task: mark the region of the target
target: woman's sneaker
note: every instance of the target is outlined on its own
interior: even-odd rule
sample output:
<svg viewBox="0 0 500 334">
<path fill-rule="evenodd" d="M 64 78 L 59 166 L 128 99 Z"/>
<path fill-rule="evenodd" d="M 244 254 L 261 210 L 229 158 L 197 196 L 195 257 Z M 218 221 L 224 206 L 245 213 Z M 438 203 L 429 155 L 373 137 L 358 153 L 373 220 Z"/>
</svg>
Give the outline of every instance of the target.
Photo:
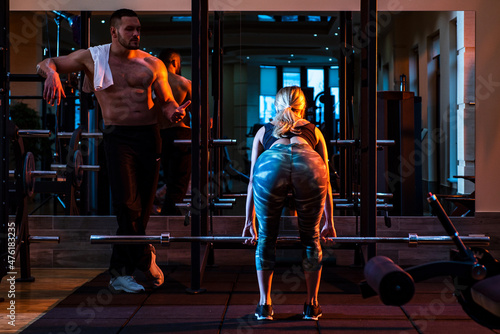
<svg viewBox="0 0 500 334">
<path fill-rule="evenodd" d="M 255 311 L 255 315 L 257 318 L 257 320 L 273 320 L 274 311 L 272 305 L 258 305 Z"/>
<path fill-rule="evenodd" d="M 304 306 L 303 319 L 310 320 L 318 320 L 318 318 L 322 316 L 322 310 L 319 304 L 314 306 L 315 305 L 308 304 L 304 304 Z"/>
</svg>

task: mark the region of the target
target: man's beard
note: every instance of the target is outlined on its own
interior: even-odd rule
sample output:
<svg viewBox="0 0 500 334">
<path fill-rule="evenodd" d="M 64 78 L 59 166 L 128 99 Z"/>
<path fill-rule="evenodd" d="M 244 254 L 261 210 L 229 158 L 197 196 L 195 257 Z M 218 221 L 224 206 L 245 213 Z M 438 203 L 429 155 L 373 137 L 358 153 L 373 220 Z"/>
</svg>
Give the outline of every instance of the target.
<svg viewBox="0 0 500 334">
<path fill-rule="evenodd" d="M 135 50 L 139 49 L 139 39 L 137 39 L 137 46 L 134 46 L 130 45 L 130 40 L 129 42 L 125 41 L 125 40 L 119 33 L 118 36 L 118 41 L 121 45 L 127 49 L 131 50 Z"/>
</svg>

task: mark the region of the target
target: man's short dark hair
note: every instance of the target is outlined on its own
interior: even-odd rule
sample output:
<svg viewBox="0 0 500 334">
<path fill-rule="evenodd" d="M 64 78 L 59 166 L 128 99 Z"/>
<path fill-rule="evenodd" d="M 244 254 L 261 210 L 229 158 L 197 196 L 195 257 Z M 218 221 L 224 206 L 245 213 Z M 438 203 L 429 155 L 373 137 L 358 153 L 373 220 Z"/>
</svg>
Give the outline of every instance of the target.
<svg viewBox="0 0 500 334">
<path fill-rule="evenodd" d="M 174 55 L 175 54 L 180 56 L 180 52 L 175 49 L 171 48 L 168 48 L 161 51 L 159 56 L 157 57 L 161 60 L 167 65 L 171 60 L 172 55 Z"/>
<path fill-rule="evenodd" d="M 128 9 L 119 9 L 112 13 L 111 17 L 110 18 L 110 25 L 116 27 L 122 17 L 138 17 L 137 13 L 135 11 Z"/>
</svg>

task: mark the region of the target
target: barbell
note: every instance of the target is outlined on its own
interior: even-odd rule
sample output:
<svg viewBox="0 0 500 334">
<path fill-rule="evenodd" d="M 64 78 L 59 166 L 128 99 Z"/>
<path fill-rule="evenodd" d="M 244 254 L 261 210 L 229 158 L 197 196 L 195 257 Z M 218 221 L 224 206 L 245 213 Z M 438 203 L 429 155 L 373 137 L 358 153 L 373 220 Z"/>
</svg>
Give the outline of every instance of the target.
<svg viewBox="0 0 500 334">
<path fill-rule="evenodd" d="M 72 161 L 68 165 L 56 164 L 52 164 L 51 167 L 52 170 L 64 170 L 68 171 L 74 175 L 74 184 L 78 187 L 80 187 L 83 181 L 83 177 L 84 171 L 95 172 L 100 171 L 100 165 L 83 165 L 83 158 L 82 154 L 80 150 L 75 150 Z"/>
<path fill-rule="evenodd" d="M 58 236 L 29 236 L 28 240 L 29 240 L 30 243 L 60 243 L 60 237 Z"/>
<path fill-rule="evenodd" d="M 359 142 L 359 140 L 351 140 L 347 139 L 349 140 L 330 140 L 330 142 L 329 143 L 333 145 L 344 146 L 350 146 L 357 145 Z M 395 141 L 393 140 L 377 140 L 376 143 L 379 146 L 391 146 L 395 145 Z"/>
<path fill-rule="evenodd" d="M 214 208 L 223 209 L 229 209 L 233 208 L 233 203 L 229 202 L 215 202 L 210 204 L 213 205 Z M 193 205 L 189 202 L 185 203 L 175 203 L 175 206 L 179 208 L 183 208 L 190 209 L 192 206 Z"/>
<path fill-rule="evenodd" d="M 28 130 L 24 129 L 26 130 L 18 130 L 17 133 L 20 137 L 24 137 L 41 138 L 49 138 L 51 134 L 51 131 L 49 130 Z"/>
<path fill-rule="evenodd" d="M 238 144 L 236 139 L 210 139 L 209 141 L 209 145 L 212 146 L 223 146 L 234 145 Z M 174 139 L 174 144 L 179 145 L 191 145 L 192 142 L 191 139 L 176 139 L 175 141 Z"/>
<path fill-rule="evenodd" d="M 25 157 L 22 171 L 20 171 L 23 175 L 18 175 L 17 178 L 22 180 L 24 186 L 24 190 L 28 197 L 32 197 L 34 192 L 34 186 L 36 178 L 53 178 L 57 177 L 57 171 L 39 171 L 35 170 L 35 161 L 34 156 L 31 152 L 27 152 Z M 9 170 L 9 177 L 13 178 L 16 177 L 16 172 L 15 170 Z"/>
<path fill-rule="evenodd" d="M 83 138 L 103 138 L 103 133 L 101 132 L 97 132 L 93 133 L 89 132 L 83 132 L 79 135 Z M 59 138 L 70 138 L 73 136 L 73 132 L 57 132 L 58 139 Z"/>
<path fill-rule="evenodd" d="M 31 152 L 27 152 L 25 157 L 22 172 L 22 180 L 25 192 L 27 196 L 32 197 L 34 193 L 35 179 L 38 178 L 57 178 L 58 171 L 65 170 L 74 172 L 75 176 L 75 180 L 74 181 L 76 186 L 80 186 L 83 179 L 83 172 L 86 171 L 96 172 L 100 170 L 100 165 L 83 165 L 83 159 L 81 151 L 77 150 L 74 155 L 72 163 L 68 165 L 57 165 L 55 164 L 51 165 L 51 171 L 39 171 L 35 170 L 35 161 L 34 156 Z M 16 170 L 9 170 L 9 177 L 12 178 L 16 177 Z M 67 168 L 72 166 L 73 170 L 72 171 Z M 17 177 L 21 180 L 21 174 Z"/>
<path fill-rule="evenodd" d="M 338 209 L 351 209 L 355 208 L 355 207 L 354 203 L 337 203 L 334 201 L 335 208 Z M 377 210 L 382 211 L 388 211 L 393 209 L 393 205 L 391 204 L 376 204 L 376 206 Z M 356 207 L 360 207 L 359 203 Z"/>
<path fill-rule="evenodd" d="M 90 235 L 90 244 L 168 244 L 171 242 L 198 242 L 215 243 L 219 242 L 230 243 L 242 243 L 251 238 L 240 236 L 171 236 L 169 232 L 158 235 Z M 367 244 L 378 243 L 408 243 L 408 246 L 414 247 L 420 244 L 429 244 L 440 245 L 453 244 L 452 238 L 448 236 L 419 236 L 415 233 L 411 233 L 406 237 L 334 237 L 326 238 L 327 242 L 342 243 Z M 477 235 L 471 236 L 461 237 L 463 242 L 480 246 L 488 246 L 490 241 L 489 236 Z M 299 243 L 301 238 L 294 236 L 283 236 L 277 238 L 277 243 Z"/>
</svg>

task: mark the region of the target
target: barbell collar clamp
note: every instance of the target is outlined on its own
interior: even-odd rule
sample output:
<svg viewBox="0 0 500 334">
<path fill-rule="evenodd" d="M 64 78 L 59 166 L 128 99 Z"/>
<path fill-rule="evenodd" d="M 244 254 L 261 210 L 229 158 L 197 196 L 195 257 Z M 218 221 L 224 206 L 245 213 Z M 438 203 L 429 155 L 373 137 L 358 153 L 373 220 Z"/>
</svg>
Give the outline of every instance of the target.
<svg viewBox="0 0 500 334">
<path fill-rule="evenodd" d="M 408 237 L 408 246 L 411 247 L 417 247 L 418 245 L 418 235 L 414 233 L 410 233 Z"/>
<path fill-rule="evenodd" d="M 164 233 L 162 233 L 161 236 L 161 240 L 160 238 L 161 244 L 168 244 L 170 241 L 170 233 L 168 232 Z"/>
</svg>

